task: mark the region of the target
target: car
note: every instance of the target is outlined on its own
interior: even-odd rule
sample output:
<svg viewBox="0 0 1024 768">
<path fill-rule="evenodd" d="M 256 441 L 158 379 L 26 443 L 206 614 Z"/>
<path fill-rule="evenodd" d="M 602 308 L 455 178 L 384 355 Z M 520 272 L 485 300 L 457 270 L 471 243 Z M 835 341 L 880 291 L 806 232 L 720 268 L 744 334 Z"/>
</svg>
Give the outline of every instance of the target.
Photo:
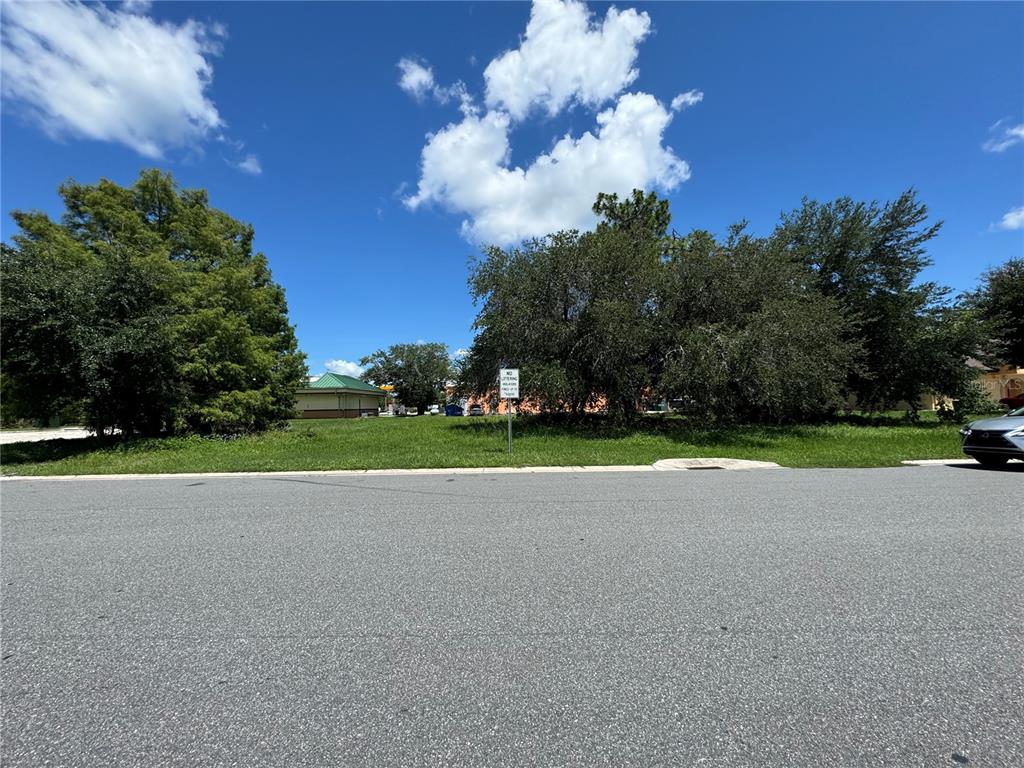
<svg viewBox="0 0 1024 768">
<path fill-rule="evenodd" d="M 484 415 L 484 411 L 482 406 L 478 405 L 474 405 L 469 408 L 468 413 L 469 416 L 480 416 Z"/>
<path fill-rule="evenodd" d="M 1015 409 L 1024 408 L 1024 394 L 1019 394 L 1019 395 L 1000 398 L 999 403 L 1011 409 Z"/>
<path fill-rule="evenodd" d="M 963 426 L 960 431 L 962 451 L 985 466 L 1001 466 L 1011 459 L 1024 460 L 1024 408 L 1019 408 L 1003 416 L 975 421 Z"/>
<path fill-rule="evenodd" d="M 460 405 L 452 403 L 445 406 L 444 411 L 445 416 L 456 416 L 460 417 L 464 415 L 464 409 Z"/>
<path fill-rule="evenodd" d="M 430 406 L 425 413 L 428 415 L 440 415 L 440 407 L 436 404 Z"/>
</svg>

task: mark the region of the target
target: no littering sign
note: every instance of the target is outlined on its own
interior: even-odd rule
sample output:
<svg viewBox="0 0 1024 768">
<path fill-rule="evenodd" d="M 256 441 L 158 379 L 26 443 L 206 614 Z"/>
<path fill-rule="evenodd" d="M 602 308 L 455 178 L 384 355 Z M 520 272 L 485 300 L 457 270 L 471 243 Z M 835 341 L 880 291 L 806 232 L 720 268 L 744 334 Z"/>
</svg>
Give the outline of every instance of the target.
<svg viewBox="0 0 1024 768">
<path fill-rule="evenodd" d="M 505 399 L 519 399 L 519 369 L 500 369 L 499 382 L 500 394 L 500 398 Z"/>
</svg>

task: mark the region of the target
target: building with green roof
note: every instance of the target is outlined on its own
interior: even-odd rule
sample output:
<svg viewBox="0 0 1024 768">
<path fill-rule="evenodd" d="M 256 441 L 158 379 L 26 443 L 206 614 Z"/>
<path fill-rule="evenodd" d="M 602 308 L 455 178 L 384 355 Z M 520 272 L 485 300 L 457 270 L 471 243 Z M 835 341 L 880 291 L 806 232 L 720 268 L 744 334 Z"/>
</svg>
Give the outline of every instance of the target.
<svg viewBox="0 0 1024 768">
<path fill-rule="evenodd" d="M 388 392 L 353 377 L 329 372 L 309 382 L 305 387 L 298 390 L 296 408 L 301 418 L 356 418 L 362 416 L 374 416 L 387 407 Z"/>
</svg>

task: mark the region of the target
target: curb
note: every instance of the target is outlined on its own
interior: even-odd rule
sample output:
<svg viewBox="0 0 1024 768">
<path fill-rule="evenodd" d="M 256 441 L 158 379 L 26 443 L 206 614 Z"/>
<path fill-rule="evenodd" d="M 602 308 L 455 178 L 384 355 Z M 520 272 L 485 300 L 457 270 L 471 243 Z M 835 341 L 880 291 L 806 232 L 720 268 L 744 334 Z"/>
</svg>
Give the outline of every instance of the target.
<svg viewBox="0 0 1024 768">
<path fill-rule="evenodd" d="M 972 459 L 966 457 L 957 459 L 932 459 L 910 460 L 904 460 L 900 462 L 903 466 L 945 466 L 970 465 L 976 464 Z"/>
<path fill-rule="evenodd" d="M 212 478 L 249 478 L 295 476 L 333 476 L 342 477 L 444 475 L 563 473 L 630 472 L 677 471 L 716 469 L 728 470 L 769 469 L 780 469 L 780 465 L 768 462 L 721 458 L 703 458 L 699 459 L 670 459 L 660 460 L 648 465 L 622 465 L 507 467 L 447 468 L 343 470 L 291 470 L 287 471 L 134 474 L 46 475 L 7 475 L 0 477 L 0 482 L 28 481 L 126 480 L 131 479 L 146 480 Z"/>
</svg>

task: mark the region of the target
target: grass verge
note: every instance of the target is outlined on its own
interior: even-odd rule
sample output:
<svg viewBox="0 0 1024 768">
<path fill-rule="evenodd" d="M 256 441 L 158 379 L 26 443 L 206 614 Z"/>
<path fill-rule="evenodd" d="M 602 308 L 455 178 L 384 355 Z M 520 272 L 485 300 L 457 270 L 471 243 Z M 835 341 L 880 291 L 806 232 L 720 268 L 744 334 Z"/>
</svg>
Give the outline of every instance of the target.
<svg viewBox="0 0 1024 768">
<path fill-rule="evenodd" d="M 725 457 L 773 461 L 788 467 L 869 467 L 894 466 L 904 459 L 960 458 L 957 426 L 942 424 L 929 415 L 913 425 L 896 418 L 853 418 L 826 425 L 773 427 L 769 426 L 702 427 L 677 418 L 649 418 L 629 427 L 597 422 L 584 425 L 553 425 L 522 417 L 514 423 L 514 453 L 506 453 L 506 421 L 500 417 L 434 417 L 293 421 L 286 430 L 228 440 L 212 438 L 182 437 L 122 442 L 97 438 L 9 444 L 0 448 L 0 467 L 5 474 L 37 475 L 260 471 L 510 466 L 648 464 L 662 458 Z"/>
</svg>

